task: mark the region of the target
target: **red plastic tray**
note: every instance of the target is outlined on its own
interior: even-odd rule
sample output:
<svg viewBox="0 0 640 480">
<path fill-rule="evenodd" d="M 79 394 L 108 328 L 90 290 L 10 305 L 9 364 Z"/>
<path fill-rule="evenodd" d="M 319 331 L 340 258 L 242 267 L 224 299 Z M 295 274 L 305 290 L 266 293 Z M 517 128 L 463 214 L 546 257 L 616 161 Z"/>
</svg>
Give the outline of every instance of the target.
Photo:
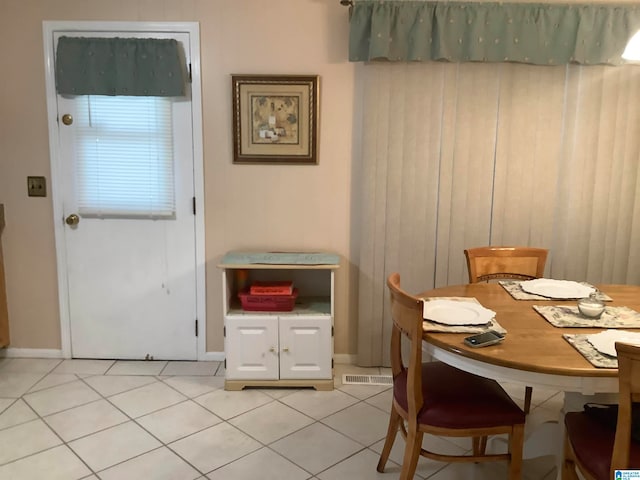
<svg viewBox="0 0 640 480">
<path fill-rule="evenodd" d="M 298 289 L 294 288 L 292 295 L 250 295 L 247 290 L 242 291 L 238 293 L 242 306 L 243 310 L 248 311 L 292 311 L 294 307 L 296 299 L 298 295 Z"/>
</svg>

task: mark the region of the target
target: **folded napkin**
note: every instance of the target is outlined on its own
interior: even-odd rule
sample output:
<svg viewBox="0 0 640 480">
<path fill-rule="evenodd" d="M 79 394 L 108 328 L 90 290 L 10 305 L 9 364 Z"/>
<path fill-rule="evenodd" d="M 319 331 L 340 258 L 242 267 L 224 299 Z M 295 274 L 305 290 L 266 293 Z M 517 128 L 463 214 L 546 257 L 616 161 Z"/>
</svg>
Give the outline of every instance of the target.
<svg viewBox="0 0 640 480">
<path fill-rule="evenodd" d="M 589 318 L 582 315 L 579 311 L 577 306 L 548 306 L 534 305 L 533 309 L 541 315 L 550 323 L 556 327 L 620 328 L 640 328 L 640 313 L 630 308 L 622 306 L 619 307 L 607 306 L 600 318 Z"/>
<path fill-rule="evenodd" d="M 501 280 L 497 282 L 516 300 L 544 300 L 549 301 L 554 299 L 526 292 L 520 287 L 521 280 Z M 603 301 L 612 301 L 612 298 L 597 289 L 592 285 L 586 282 L 578 282 L 584 285 L 595 289 L 596 297 Z"/>
<path fill-rule="evenodd" d="M 563 338 L 569 343 L 587 360 L 594 366 L 598 368 L 618 368 L 618 363 L 617 359 L 600 353 L 588 340 L 588 335 L 574 334 L 563 334 Z"/>
<path fill-rule="evenodd" d="M 471 326 L 469 325 L 448 325 L 442 324 L 425 319 L 423 321 L 423 331 L 428 332 L 453 333 L 482 333 L 491 330 L 497 331 L 502 334 L 506 334 L 507 332 L 493 317 L 487 324 Z M 421 299 L 426 302 L 439 299 L 455 301 L 480 303 L 476 298 L 472 297 L 429 297 Z"/>
</svg>

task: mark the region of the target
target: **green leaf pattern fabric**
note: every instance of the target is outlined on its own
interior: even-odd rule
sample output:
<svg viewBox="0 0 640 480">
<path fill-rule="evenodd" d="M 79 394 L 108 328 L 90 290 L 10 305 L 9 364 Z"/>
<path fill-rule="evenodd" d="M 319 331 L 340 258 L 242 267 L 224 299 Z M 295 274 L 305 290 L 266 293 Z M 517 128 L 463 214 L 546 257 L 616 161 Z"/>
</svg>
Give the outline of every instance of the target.
<svg viewBox="0 0 640 480">
<path fill-rule="evenodd" d="M 108 38 L 62 37 L 58 40 L 55 69 L 57 93 L 75 95 L 118 95 L 141 96 L 183 96 L 185 91 L 186 71 L 184 62 L 181 58 L 178 42 L 174 39 Z"/>
<path fill-rule="evenodd" d="M 619 65 L 625 63 L 620 57 L 628 41 L 640 28 L 640 7 L 636 4 L 619 5 L 603 4 L 540 4 L 526 3 L 407 1 L 393 0 L 359 0 L 354 4 L 350 25 L 349 58 L 352 62 L 381 60 L 390 61 L 515 62 L 539 65 L 557 65 L 570 63 Z"/>
</svg>

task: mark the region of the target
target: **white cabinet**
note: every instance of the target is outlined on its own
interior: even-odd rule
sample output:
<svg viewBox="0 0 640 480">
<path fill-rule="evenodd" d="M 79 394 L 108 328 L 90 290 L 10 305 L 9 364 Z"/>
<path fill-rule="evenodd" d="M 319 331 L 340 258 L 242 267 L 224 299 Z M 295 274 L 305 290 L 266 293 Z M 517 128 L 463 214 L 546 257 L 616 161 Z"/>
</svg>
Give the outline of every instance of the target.
<svg viewBox="0 0 640 480">
<path fill-rule="evenodd" d="M 314 253 L 229 252 L 219 266 L 223 271 L 223 307 L 225 330 L 226 379 L 224 387 L 228 390 L 238 390 L 248 386 L 309 386 L 324 390 L 333 389 L 333 359 L 334 289 L 335 271 L 339 266 L 339 258 L 336 254 Z M 292 280 L 299 293 L 292 312 L 262 312 L 244 311 L 241 307 L 237 294 L 239 288 L 256 280 L 264 281 L 277 280 Z"/>
<path fill-rule="evenodd" d="M 225 331 L 226 369 L 226 379 L 233 380 L 328 379 L 332 377 L 331 364 L 332 349 L 331 320 L 325 316 L 248 316 L 238 317 L 230 314 L 226 319 Z"/>
</svg>

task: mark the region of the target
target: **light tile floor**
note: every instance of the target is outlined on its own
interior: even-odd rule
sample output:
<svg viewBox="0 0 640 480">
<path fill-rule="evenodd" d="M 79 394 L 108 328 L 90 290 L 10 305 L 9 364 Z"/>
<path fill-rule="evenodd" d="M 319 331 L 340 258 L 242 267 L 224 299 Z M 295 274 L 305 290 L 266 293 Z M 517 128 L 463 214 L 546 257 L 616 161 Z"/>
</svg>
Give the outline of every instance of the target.
<svg viewBox="0 0 640 480">
<path fill-rule="evenodd" d="M 388 369 L 366 369 L 344 365 L 336 366 L 336 389 L 328 393 L 307 389 L 247 389 L 241 392 L 224 391 L 224 370 L 218 362 L 147 362 L 0 358 L 0 480 L 73 480 L 78 479 L 129 480 L 255 480 L 341 480 L 398 479 L 403 446 L 403 439 L 397 439 L 385 474 L 378 474 L 375 469 L 386 432 L 391 395 L 390 387 L 341 385 L 342 373 L 389 374 Z M 507 478 L 506 464 L 446 464 L 421 458 L 415 478 L 435 480 L 494 480 Z M 550 480 L 556 477 L 552 457 L 543 457 L 525 462 L 524 476 L 525 480 Z M 534 406 L 555 415 L 562 403 L 562 394 L 534 389 Z M 466 441 L 429 437 L 424 441 L 446 452 L 463 452 L 471 447 Z M 511 395 L 520 402 L 524 388 L 506 386 Z"/>
</svg>

